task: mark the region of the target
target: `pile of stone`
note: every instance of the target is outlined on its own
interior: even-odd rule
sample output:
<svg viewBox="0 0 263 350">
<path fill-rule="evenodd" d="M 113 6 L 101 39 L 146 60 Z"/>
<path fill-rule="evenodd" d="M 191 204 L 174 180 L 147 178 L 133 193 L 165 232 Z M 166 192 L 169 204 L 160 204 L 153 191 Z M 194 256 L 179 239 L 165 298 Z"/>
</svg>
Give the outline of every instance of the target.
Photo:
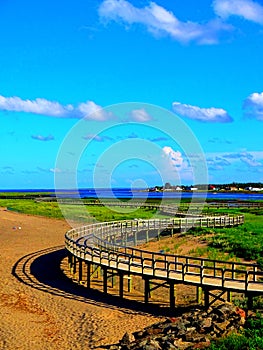
<svg viewBox="0 0 263 350">
<path fill-rule="evenodd" d="M 170 318 L 163 322 L 154 324 L 141 331 L 131 334 L 133 335 L 125 334 L 118 344 L 109 346 L 109 350 L 167 350 L 178 349 L 182 350 L 199 349 L 203 349 L 209 346 L 211 341 L 225 336 L 233 332 L 238 332 L 242 329 L 245 322 L 245 312 L 241 309 L 236 307 L 229 302 L 206 311 L 195 309 L 180 316 L 175 318 Z"/>
</svg>

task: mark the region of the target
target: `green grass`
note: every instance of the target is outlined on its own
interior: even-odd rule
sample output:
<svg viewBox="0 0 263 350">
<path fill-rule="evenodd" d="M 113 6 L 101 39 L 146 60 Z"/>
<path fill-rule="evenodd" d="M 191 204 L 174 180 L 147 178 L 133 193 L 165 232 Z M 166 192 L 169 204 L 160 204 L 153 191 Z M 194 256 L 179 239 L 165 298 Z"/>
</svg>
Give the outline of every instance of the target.
<svg viewBox="0 0 263 350">
<path fill-rule="evenodd" d="M 49 217 L 62 219 L 63 217 L 58 205 L 56 202 L 36 202 L 32 199 L 0 199 L 0 206 L 2 207 L 6 207 L 10 210 L 11 210 L 22 213 L 34 215 L 39 215 Z"/>
<path fill-rule="evenodd" d="M 187 232 L 192 235 L 203 237 L 207 241 L 210 249 L 210 258 L 214 254 L 216 257 L 216 251 L 226 253 L 232 257 L 234 256 L 240 258 L 250 261 L 255 259 L 263 268 L 263 214 L 262 209 L 247 208 L 239 209 L 236 208 L 232 209 L 210 209 L 210 213 L 217 214 L 223 214 L 227 212 L 228 214 L 235 215 L 240 214 L 245 216 L 245 223 L 239 226 L 228 228 L 194 228 Z"/>
<path fill-rule="evenodd" d="M 31 215 L 38 215 L 52 218 L 63 219 L 65 215 L 67 219 L 84 222 L 101 221 L 99 222 L 128 219 L 150 219 L 154 217 L 157 218 L 164 218 L 165 216 L 156 213 L 156 210 L 142 209 L 133 210 L 117 207 L 90 206 L 63 204 L 58 205 L 58 202 L 37 202 L 32 199 L 0 199 L 0 207 L 6 207 L 10 210 Z"/>
<path fill-rule="evenodd" d="M 211 346 L 208 347 L 208 350 L 258 350 L 263 349 L 263 317 L 258 313 L 256 316 L 248 318 L 245 324 L 243 331 L 238 334 L 234 333 L 228 336 L 217 341 L 212 342 Z"/>
<path fill-rule="evenodd" d="M 233 228 L 222 228 L 214 230 L 215 234 L 211 239 L 209 244 L 210 246 L 224 251 L 230 253 L 234 253 L 238 257 L 243 258 L 247 260 L 257 260 L 261 258 L 263 254 L 263 217 L 259 215 L 248 213 L 244 213 L 245 218 L 245 222 L 243 225 Z"/>
</svg>

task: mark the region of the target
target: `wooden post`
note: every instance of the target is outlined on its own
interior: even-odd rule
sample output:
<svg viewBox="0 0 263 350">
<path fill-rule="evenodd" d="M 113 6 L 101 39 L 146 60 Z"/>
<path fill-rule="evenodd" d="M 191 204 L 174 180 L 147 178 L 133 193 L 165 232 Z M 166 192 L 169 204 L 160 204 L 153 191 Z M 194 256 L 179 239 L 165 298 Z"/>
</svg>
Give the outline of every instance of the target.
<svg viewBox="0 0 263 350">
<path fill-rule="evenodd" d="M 83 267 L 82 262 L 83 262 L 82 259 L 79 259 L 79 263 L 78 278 L 78 279 L 79 284 L 82 280 Z"/>
<path fill-rule="evenodd" d="M 90 262 L 86 262 L 87 268 L 87 288 L 90 289 L 91 283 L 91 264 Z"/>
<path fill-rule="evenodd" d="M 227 291 L 227 300 L 228 302 L 232 302 L 232 292 L 231 291 Z"/>
<path fill-rule="evenodd" d="M 137 230 L 138 229 L 134 230 L 134 245 L 136 248 L 137 244 Z"/>
<path fill-rule="evenodd" d="M 114 272 L 112 269 L 111 282 L 111 286 L 113 289 L 115 282 L 115 277 Z"/>
<path fill-rule="evenodd" d="M 73 256 L 73 260 L 72 273 L 74 278 L 76 271 L 76 265 L 77 261 L 75 260 L 77 260 L 76 256 Z"/>
<path fill-rule="evenodd" d="M 253 271 L 253 281 L 256 282 L 257 280 L 257 266 L 254 266 Z"/>
<path fill-rule="evenodd" d="M 120 234 L 121 236 L 121 244 L 122 246 L 126 246 L 125 241 L 125 234 L 122 230 Z"/>
<path fill-rule="evenodd" d="M 71 272 L 72 264 L 72 255 L 69 251 L 68 254 L 68 267 Z"/>
<path fill-rule="evenodd" d="M 157 237 L 158 242 L 160 239 L 160 228 L 158 228 Z"/>
<path fill-rule="evenodd" d="M 196 300 L 198 304 L 201 304 L 202 302 L 202 292 L 203 292 L 201 287 L 197 286 L 196 289 Z"/>
<path fill-rule="evenodd" d="M 149 300 L 150 288 L 149 278 L 144 278 L 145 285 L 144 292 L 144 300 L 146 304 L 147 304 Z"/>
<path fill-rule="evenodd" d="M 103 291 L 106 295 L 107 293 L 107 268 L 105 267 L 101 268 L 103 269 Z"/>
<path fill-rule="evenodd" d="M 208 309 L 209 307 L 209 289 L 205 288 L 207 289 L 203 289 L 204 297 L 204 303 L 205 309 Z"/>
<path fill-rule="evenodd" d="M 131 292 L 132 286 L 132 279 L 131 275 L 128 275 L 127 278 L 128 292 Z"/>
<path fill-rule="evenodd" d="M 123 273 L 119 273 L 119 294 L 120 298 L 123 298 L 124 294 L 124 277 Z"/>
<path fill-rule="evenodd" d="M 250 293 L 248 293 L 247 296 L 247 309 L 250 310 L 253 308 L 253 295 Z"/>
<path fill-rule="evenodd" d="M 171 311 L 174 310 L 175 306 L 175 297 L 174 282 L 170 282 L 170 309 Z"/>
</svg>

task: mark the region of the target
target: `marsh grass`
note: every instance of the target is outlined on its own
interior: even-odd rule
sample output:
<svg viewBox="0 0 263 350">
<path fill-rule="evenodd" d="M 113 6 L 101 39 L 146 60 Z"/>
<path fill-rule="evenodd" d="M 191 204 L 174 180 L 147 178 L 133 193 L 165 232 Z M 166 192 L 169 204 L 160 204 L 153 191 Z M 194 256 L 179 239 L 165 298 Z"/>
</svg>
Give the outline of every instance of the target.
<svg viewBox="0 0 263 350">
<path fill-rule="evenodd" d="M 52 218 L 61 219 L 65 217 L 71 220 L 85 222 L 92 222 L 97 221 L 101 222 L 128 219 L 144 219 L 159 218 L 167 217 L 156 212 L 156 209 L 149 210 L 148 208 L 145 209 L 141 208 L 134 210 L 123 210 L 124 208 L 113 207 L 99 206 L 81 206 L 69 204 L 59 204 L 55 201 L 49 202 L 39 202 L 32 199 L 0 199 L 0 207 L 6 207 L 10 210 L 31 215 L 38 215 Z"/>
</svg>

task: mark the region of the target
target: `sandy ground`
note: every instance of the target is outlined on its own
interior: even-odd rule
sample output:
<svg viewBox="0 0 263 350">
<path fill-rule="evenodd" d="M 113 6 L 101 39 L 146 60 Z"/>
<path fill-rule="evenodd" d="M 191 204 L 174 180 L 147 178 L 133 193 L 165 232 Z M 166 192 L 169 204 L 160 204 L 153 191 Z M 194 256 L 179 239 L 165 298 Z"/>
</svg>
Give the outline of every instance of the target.
<svg viewBox="0 0 263 350">
<path fill-rule="evenodd" d="M 104 349 L 106 344 L 116 343 L 126 331 L 131 333 L 160 320 L 161 318 L 130 307 L 128 301 L 121 302 L 118 298 L 105 296 L 101 292 L 89 291 L 85 288 L 72 283 L 62 272 L 61 266 L 65 263 L 64 234 L 69 228 L 68 224 L 64 221 L 32 216 L 10 212 L 0 207 L 0 340 L 0 349 L 14 350 L 21 349 L 25 350 L 72 349 Z"/>
</svg>

